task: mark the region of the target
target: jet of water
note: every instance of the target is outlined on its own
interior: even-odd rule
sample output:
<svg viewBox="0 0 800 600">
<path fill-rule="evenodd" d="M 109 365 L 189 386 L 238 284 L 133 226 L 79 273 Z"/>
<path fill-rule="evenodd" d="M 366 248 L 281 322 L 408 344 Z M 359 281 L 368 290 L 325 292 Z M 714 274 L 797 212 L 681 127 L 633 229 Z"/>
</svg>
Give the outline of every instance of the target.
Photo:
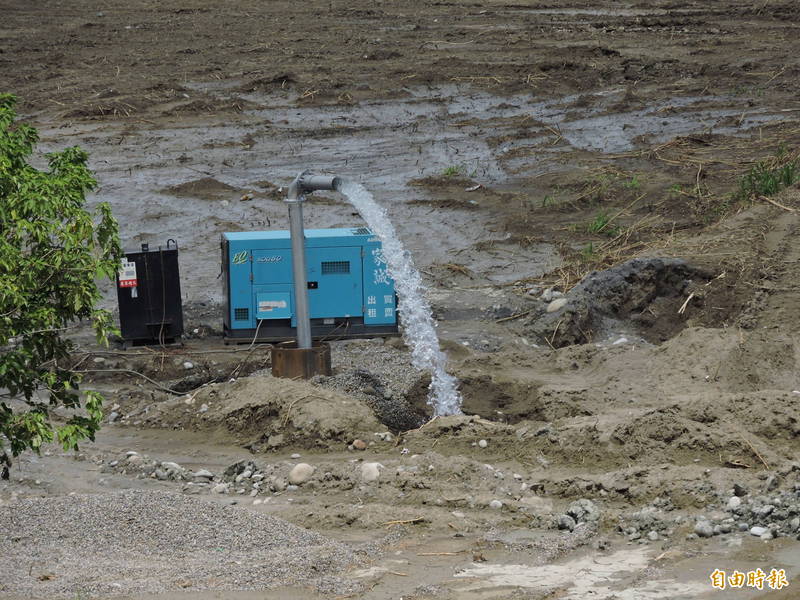
<svg viewBox="0 0 800 600">
<path fill-rule="evenodd" d="M 457 379 L 446 372 L 447 357 L 440 348 L 430 305 L 427 299 L 425 286 L 409 252 L 404 249 L 384 208 L 377 204 L 371 194 L 361 184 L 344 180 L 337 190 L 346 196 L 368 225 L 372 232 L 381 239 L 383 256 L 386 262 L 389 275 L 394 279 L 396 291 L 399 299 L 398 308 L 403 328 L 403 336 L 411 351 L 412 363 L 417 369 L 430 371 L 432 378 L 429 390 L 428 402 L 432 407 L 436 416 L 461 414 L 461 396 L 457 388 Z"/>
</svg>

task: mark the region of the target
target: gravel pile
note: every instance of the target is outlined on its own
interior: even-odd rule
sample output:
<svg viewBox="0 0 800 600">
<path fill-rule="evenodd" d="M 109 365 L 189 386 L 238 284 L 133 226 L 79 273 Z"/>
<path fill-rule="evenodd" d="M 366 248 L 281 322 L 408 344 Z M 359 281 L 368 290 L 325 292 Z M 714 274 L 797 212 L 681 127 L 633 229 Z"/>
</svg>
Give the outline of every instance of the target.
<svg viewBox="0 0 800 600">
<path fill-rule="evenodd" d="M 324 577 L 326 587 L 330 587 L 331 577 L 356 561 L 348 547 L 276 518 L 179 494 L 151 491 L 129 490 L 117 493 L 25 499 L 0 508 L 0 592 L 32 598 L 64 598 L 109 596 L 133 593 L 158 593 L 173 590 L 223 589 L 254 590 L 289 584 L 319 585 Z"/>
<path fill-rule="evenodd" d="M 705 513 L 696 518 L 674 513 L 675 509 L 669 500 L 657 499 L 651 505 L 622 518 L 618 529 L 629 541 L 643 543 L 671 537 L 679 530 L 683 531 L 690 526 L 689 539 L 702 538 L 731 534 L 736 535 L 747 534 L 769 540 L 779 537 L 795 537 L 800 540 L 800 482 L 782 491 L 775 490 L 762 494 L 750 494 L 744 486 L 736 484 L 729 494 L 721 495 L 718 503 L 710 505 Z"/>
<path fill-rule="evenodd" d="M 426 420 L 423 415 L 415 412 L 407 400 L 408 394 L 424 375 L 411 365 L 410 356 L 407 350 L 394 347 L 395 342 L 386 345 L 381 338 L 369 340 L 359 340 L 335 343 L 332 349 L 332 360 L 336 375 L 329 377 L 317 376 L 310 381 L 314 384 L 350 395 L 362 400 L 373 409 L 378 420 L 394 431 L 403 431 L 416 428 Z"/>
</svg>

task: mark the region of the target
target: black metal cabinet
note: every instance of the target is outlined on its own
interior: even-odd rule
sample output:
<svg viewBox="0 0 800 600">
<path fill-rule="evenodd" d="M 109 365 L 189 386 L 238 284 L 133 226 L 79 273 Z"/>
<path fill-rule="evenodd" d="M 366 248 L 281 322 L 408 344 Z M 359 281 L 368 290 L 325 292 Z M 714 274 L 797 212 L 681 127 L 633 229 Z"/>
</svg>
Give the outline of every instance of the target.
<svg viewBox="0 0 800 600">
<path fill-rule="evenodd" d="M 122 267 L 117 276 L 117 289 L 121 335 L 125 346 L 177 343 L 183 334 L 183 320 L 177 244 L 174 240 L 168 240 L 166 248 L 159 247 L 151 250 L 147 244 L 142 244 L 141 251 L 126 252 Z"/>
</svg>

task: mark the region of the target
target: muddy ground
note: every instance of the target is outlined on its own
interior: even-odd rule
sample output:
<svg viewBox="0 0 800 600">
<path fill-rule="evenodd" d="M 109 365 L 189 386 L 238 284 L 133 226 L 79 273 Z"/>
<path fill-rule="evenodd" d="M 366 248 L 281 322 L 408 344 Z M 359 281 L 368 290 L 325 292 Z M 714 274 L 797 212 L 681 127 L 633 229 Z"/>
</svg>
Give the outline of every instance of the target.
<svg viewBox="0 0 800 600">
<path fill-rule="evenodd" d="M 75 364 L 107 397 L 108 422 L 96 443 L 73 455 L 51 448 L 43 458 L 24 456 L 0 492 L 5 507 L 29 497 L 111 493 L 126 489 L 172 491 L 276 516 L 362 550 L 351 567 L 335 574 L 349 585 L 336 591 L 312 581 L 271 590 L 266 597 L 463 598 L 710 598 L 712 570 L 785 569 L 791 585 L 781 591 L 729 590 L 730 597 L 793 598 L 800 583 L 800 423 L 798 185 L 769 198 L 739 196 L 741 177 L 760 161 L 784 164 L 800 149 L 796 2 L 463 2 L 243 2 L 222 6 L 199 0 L 175 4 L 106 2 L 5 3 L 0 48 L 0 90 L 18 94 L 22 116 L 40 129 L 44 151 L 77 144 L 89 151 L 100 186 L 92 201 L 110 201 L 128 247 L 179 240 L 187 333 L 185 347 L 100 349 L 77 327 Z M 271 379 L 268 349 L 222 346 L 218 239 L 222 231 L 287 227 L 281 189 L 304 167 L 362 181 L 386 208 L 424 275 L 451 369 L 461 381 L 466 416 L 428 421 L 425 374 L 414 373 L 401 340 L 333 342 L 335 376 L 306 383 Z M 122 577 L 99 598 L 265 598 L 260 586 L 223 577 L 148 581 Z M 74 584 L 74 575 L 21 555 L 15 576 L 0 582 L 3 597 L 85 597 L 98 587 Z M 307 227 L 334 227 L 361 224 L 348 202 L 331 193 L 306 204 Z M 300 462 L 314 468 L 309 480 L 292 485 L 289 472 Z M 116 292 L 109 284 L 103 304 L 113 310 Z"/>
</svg>

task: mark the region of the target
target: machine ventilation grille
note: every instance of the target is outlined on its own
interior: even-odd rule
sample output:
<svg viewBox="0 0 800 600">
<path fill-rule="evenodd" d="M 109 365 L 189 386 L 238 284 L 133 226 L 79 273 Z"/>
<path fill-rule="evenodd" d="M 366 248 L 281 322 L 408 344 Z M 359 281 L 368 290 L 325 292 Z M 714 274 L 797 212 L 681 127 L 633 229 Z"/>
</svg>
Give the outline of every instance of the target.
<svg viewBox="0 0 800 600">
<path fill-rule="evenodd" d="M 249 320 L 249 308 L 234 308 L 234 314 L 235 320 L 240 321 L 245 321 Z"/>
<path fill-rule="evenodd" d="M 329 261 L 327 262 L 322 262 L 321 265 L 322 275 L 334 274 L 350 274 L 350 261 Z"/>
<path fill-rule="evenodd" d="M 372 235 L 372 233 L 368 228 L 364 227 L 359 227 L 361 228 L 356 228 L 351 231 L 355 235 Z"/>
</svg>

